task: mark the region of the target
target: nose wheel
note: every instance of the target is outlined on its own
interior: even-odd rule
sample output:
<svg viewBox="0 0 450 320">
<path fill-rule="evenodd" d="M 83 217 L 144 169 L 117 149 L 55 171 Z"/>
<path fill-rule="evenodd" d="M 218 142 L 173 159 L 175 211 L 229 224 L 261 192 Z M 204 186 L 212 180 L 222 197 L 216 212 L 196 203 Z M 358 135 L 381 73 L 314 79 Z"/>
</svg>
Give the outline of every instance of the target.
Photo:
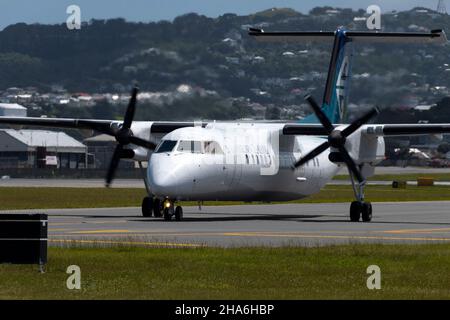
<svg viewBox="0 0 450 320">
<path fill-rule="evenodd" d="M 180 206 L 175 206 L 174 202 L 168 199 L 166 199 L 163 201 L 157 198 L 145 197 L 142 202 L 142 213 L 144 217 L 152 217 L 152 213 L 155 218 L 163 218 L 167 221 L 171 221 L 173 217 L 177 221 L 183 220 L 183 208 Z"/>
<path fill-rule="evenodd" d="M 181 206 L 177 206 L 175 209 L 175 217 L 176 221 L 181 221 L 183 218 L 183 210 Z"/>
<path fill-rule="evenodd" d="M 173 207 L 175 206 L 170 206 L 172 207 L 166 208 L 164 210 L 164 214 L 163 212 L 164 220 L 169 221 L 171 221 L 173 216 L 174 217 L 176 221 L 181 221 L 183 218 L 183 210 L 181 206 L 176 206 L 175 210 Z"/>
<path fill-rule="evenodd" d="M 172 206 L 168 208 L 164 208 L 164 212 L 163 214 L 164 220 L 169 221 L 173 220 L 172 219 L 173 214 L 174 216 L 174 211 L 173 206 Z"/>
</svg>

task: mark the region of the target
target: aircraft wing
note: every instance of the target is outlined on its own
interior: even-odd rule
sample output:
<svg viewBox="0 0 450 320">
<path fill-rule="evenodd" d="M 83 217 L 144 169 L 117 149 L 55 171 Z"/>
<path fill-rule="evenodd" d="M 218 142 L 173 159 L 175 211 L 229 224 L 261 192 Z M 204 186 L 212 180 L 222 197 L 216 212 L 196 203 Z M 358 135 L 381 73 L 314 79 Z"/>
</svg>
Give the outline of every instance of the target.
<svg viewBox="0 0 450 320">
<path fill-rule="evenodd" d="M 364 125 L 360 128 L 363 134 L 377 136 L 407 136 L 416 135 L 443 134 L 447 133 L 450 134 L 450 123 L 444 123 L 440 124 L 374 124 Z M 283 128 L 283 135 L 298 135 L 321 136 L 327 136 L 328 134 L 325 128 L 320 124 L 297 124 L 294 123 L 290 124 L 286 124 Z M 343 125 L 333 124 L 334 127 Z"/>
<path fill-rule="evenodd" d="M 106 134 L 110 134 L 113 126 L 118 125 L 123 121 L 108 120 L 88 119 L 55 118 L 27 117 L 0 117 L 0 124 L 3 124 L 17 126 L 32 126 L 56 128 L 90 129 Z M 152 122 L 148 122 L 152 134 L 153 133 L 168 133 L 179 128 L 198 126 L 205 126 L 207 123 L 198 122 Z"/>
<path fill-rule="evenodd" d="M 376 124 L 366 125 L 361 128 L 363 133 L 368 135 L 383 136 L 403 136 L 437 134 L 441 134 L 450 133 L 450 123 L 442 124 L 386 124 L 382 125 Z"/>
<path fill-rule="evenodd" d="M 115 125 L 119 125 L 122 121 L 110 120 L 86 119 L 59 118 L 21 117 L 0 117 L 0 124 L 16 126 L 32 126 L 56 128 L 62 128 L 85 129 L 95 130 L 107 134 L 111 132 L 111 128 Z M 420 135 L 450 133 L 450 123 L 445 124 L 371 124 L 362 126 L 361 129 L 364 134 L 380 136 L 391 136 Z M 283 130 L 283 135 L 298 135 L 321 136 L 327 136 L 328 134 L 321 124 L 311 124 L 289 123 L 284 125 Z M 151 133 L 168 133 L 179 128 L 199 126 L 205 127 L 207 122 L 170 122 L 158 121 L 152 122 L 148 122 Z M 342 126 L 335 123 L 333 126 Z"/>
<path fill-rule="evenodd" d="M 0 124 L 4 124 L 18 126 L 33 126 L 46 127 L 63 128 L 86 129 L 90 129 L 98 131 L 104 133 L 109 133 L 113 121 L 107 120 L 74 119 L 64 118 L 52 118 L 30 117 L 0 117 Z"/>
<path fill-rule="evenodd" d="M 284 126 L 282 131 L 284 135 L 298 135 L 319 136 L 328 136 L 328 133 L 326 129 L 320 124 L 310 124 L 290 123 L 292 124 L 287 124 Z"/>
</svg>

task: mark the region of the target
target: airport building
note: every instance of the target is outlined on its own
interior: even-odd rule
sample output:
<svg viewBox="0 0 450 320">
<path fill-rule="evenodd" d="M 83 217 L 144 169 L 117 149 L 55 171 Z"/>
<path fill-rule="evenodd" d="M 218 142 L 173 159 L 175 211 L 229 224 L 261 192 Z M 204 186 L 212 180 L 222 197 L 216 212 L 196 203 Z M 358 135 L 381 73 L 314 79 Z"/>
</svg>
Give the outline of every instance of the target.
<svg viewBox="0 0 450 320">
<path fill-rule="evenodd" d="M 27 115 L 27 108 L 15 103 L 0 103 L 0 116 L 17 117 L 26 117 Z"/>
<path fill-rule="evenodd" d="M 46 168 L 50 167 L 57 168 L 69 168 L 74 169 L 87 168 L 88 150 L 85 145 L 63 132 L 50 131 L 44 130 L 26 130 L 0 129 L 0 168 L 4 169 L 9 168 Z"/>
<path fill-rule="evenodd" d="M 96 136 L 90 137 L 83 140 L 83 143 L 87 146 L 89 155 L 94 159 L 89 161 L 90 167 L 91 165 L 97 169 L 107 169 L 110 163 L 115 149 L 117 144 L 115 138 L 109 135 L 101 134 Z M 120 168 L 134 168 L 134 161 L 122 161 L 118 164 Z"/>
</svg>

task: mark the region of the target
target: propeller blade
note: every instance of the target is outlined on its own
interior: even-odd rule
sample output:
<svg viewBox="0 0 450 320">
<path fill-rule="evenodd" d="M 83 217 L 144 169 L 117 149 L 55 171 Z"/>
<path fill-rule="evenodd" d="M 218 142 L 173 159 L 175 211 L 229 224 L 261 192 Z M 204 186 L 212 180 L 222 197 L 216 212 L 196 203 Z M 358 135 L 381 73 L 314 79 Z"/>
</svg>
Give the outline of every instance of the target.
<svg viewBox="0 0 450 320">
<path fill-rule="evenodd" d="M 137 99 L 138 88 L 135 86 L 132 91 L 132 94 L 126 111 L 123 124 L 122 127 L 125 128 L 130 129 L 132 122 L 134 117 Z"/>
<path fill-rule="evenodd" d="M 364 182 L 364 179 L 358 167 L 345 148 L 343 146 L 339 148 L 341 155 L 349 170 L 353 175 L 359 182 L 360 183 Z"/>
<path fill-rule="evenodd" d="M 312 96 L 308 94 L 308 95 L 305 96 L 305 100 L 309 103 L 313 110 L 315 114 L 328 133 L 329 134 L 334 130 L 334 126 L 331 123 L 328 118 L 317 103 L 316 102 Z"/>
<path fill-rule="evenodd" d="M 146 148 L 150 150 L 154 150 L 156 148 L 156 144 L 150 141 L 139 138 L 134 136 L 130 136 L 129 139 L 130 143 Z"/>
<path fill-rule="evenodd" d="M 121 156 L 123 148 L 122 144 L 118 144 L 115 149 L 110 163 L 105 181 L 105 186 L 108 187 L 112 184 L 111 183 L 114 178 L 116 170 L 118 166 Z"/>
<path fill-rule="evenodd" d="M 294 165 L 294 168 L 301 166 L 307 162 L 311 160 L 329 148 L 329 143 L 330 142 L 326 141 L 314 149 L 305 156 L 297 161 Z"/>
<path fill-rule="evenodd" d="M 373 117 L 379 114 L 379 110 L 375 107 L 355 121 L 347 127 L 342 131 L 342 136 L 347 137 L 357 130 L 363 125 L 370 121 Z"/>
</svg>

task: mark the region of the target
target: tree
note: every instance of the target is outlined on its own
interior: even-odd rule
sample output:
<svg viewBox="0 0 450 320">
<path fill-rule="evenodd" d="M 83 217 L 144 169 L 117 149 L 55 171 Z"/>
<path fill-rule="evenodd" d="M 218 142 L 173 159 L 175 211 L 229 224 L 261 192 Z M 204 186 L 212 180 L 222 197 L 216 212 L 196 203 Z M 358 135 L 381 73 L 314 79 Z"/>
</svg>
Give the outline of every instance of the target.
<svg viewBox="0 0 450 320">
<path fill-rule="evenodd" d="M 275 106 L 268 106 L 265 113 L 265 118 L 268 120 L 279 120 L 281 115 L 281 113 L 280 108 L 279 108 Z"/>
</svg>

